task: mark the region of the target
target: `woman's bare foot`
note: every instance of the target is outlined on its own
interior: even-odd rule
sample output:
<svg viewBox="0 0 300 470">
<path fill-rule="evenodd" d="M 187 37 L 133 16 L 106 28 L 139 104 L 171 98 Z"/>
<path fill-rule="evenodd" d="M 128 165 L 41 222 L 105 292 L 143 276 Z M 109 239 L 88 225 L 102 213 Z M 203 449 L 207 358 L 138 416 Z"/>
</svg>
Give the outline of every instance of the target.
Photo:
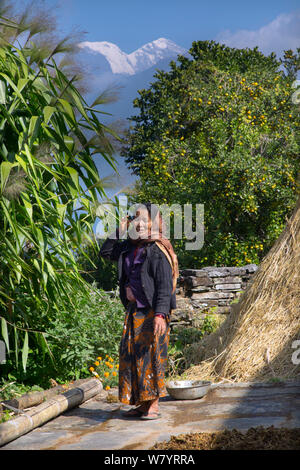
<svg viewBox="0 0 300 470">
<path fill-rule="evenodd" d="M 148 408 L 149 408 L 149 404 L 148 401 L 143 401 L 145 402 L 142 402 L 138 408 L 139 410 L 143 412 L 147 412 Z"/>
<path fill-rule="evenodd" d="M 158 397 L 157 399 L 151 400 L 146 411 L 146 414 L 149 415 L 158 415 L 159 411 L 159 405 L 158 407 L 159 399 Z"/>
<path fill-rule="evenodd" d="M 146 414 L 149 406 L 149 404 L 146 400 L 145 402 L 142 402 L 139 406 L 135 408 L 131 408 L 131 409 L 123 413 L 123 416 L 128 417 L 138 417 L 142 416 L 145 412 Z"/>
</svg>

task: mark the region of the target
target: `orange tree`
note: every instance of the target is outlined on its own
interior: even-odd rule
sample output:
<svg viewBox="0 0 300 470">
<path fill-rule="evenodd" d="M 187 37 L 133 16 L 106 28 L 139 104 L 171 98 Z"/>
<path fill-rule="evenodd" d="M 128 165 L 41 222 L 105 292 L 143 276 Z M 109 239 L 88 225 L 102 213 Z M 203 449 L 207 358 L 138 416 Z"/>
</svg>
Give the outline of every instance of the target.
<svg viewBox="0 0 300 470">
<path fill-rule="evenodd" d="M 285 51 L 283 59 L 277 59 L 275 53 L 265 56 L 257 50 L 229 48 L 211 41 L 193 42 L 189 57 L 178 56 L 178 63 L 172 62 L 170 72 L 158 71 L 149 89 L 139 91 L 139 97 L 135 99 L 134 106 L 139 109 L 139 114 L 130 118 L 132 122 L 122 154 L 128 164 L 139 178 L 136 184 L 135 200 L 150 200 L 159 204 L 204 203 L 204 245 L 200 251 L 184 251 L 184 240 L 173 240 L 182 267 L 209 265 L 240 265 L 258 262 L 269 249 L 281 231 L 295 203 L 298 189 L 297 178 L 299 167 L 299 111 L 291 99 L 293 91 L 292 86 L 299 64 L 300 49 Z"/>
</svg>

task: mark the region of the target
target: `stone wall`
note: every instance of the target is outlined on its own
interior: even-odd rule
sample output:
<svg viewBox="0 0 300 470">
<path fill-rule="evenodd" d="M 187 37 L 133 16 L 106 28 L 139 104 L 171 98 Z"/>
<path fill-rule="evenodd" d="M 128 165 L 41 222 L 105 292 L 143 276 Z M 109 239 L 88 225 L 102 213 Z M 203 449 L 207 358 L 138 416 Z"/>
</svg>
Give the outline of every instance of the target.
<svg viewBox="0 0 300 470">
<path fill-rule="evenodd" d="M 233 301 L 237 301 L 241 294 L 251 281 L 251 278 L 258 268 L 254 263 L 240 267 L 205 267 L 201 269 L 191 269 L 179 270 L 176 293 L 177 309 L 173 311 L 172 320 L 172 324 L 191 325 L 196 324 L 198 320 L 210 311 L 218 315 L 222 315 L 230 313 L 230 305 Z"/>
</svg>

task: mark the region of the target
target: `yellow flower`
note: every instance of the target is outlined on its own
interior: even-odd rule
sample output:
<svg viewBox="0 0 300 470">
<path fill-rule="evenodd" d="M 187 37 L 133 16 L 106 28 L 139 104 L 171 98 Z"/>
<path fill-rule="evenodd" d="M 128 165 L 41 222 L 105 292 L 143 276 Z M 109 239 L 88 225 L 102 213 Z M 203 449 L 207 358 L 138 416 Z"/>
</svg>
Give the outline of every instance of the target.
<svg viewBox="0 0 300 470">
<path fill-rule="evenodd" d="M 95 368 L 91 367 L 89 369 L 91 372 L 95 370 L 93 369 Z"/>
<path fill-rule="evenodd" d="M 119 369 L 119 365 L 116 365 L 117 371 Z"/>
<path fill-rule="evenodd" d="M 94 364 L 97 366 L 99 366 L 100 362 L 99 364 L 99 361 L 95 361 Z"/>
<path fill-rule="evenodd" d="M 117 376 L 117 374 L 114 370 L 112 373 L 113 376 Z"/>
<path fill-rule="evenodd" d="M 106 386 L 105 390 L 110 390 L 110 386 Z"/>
<path fill-rule="evenodd" d="M 110 364 L 107 360 L 105 363 L 106 366 L 110 366 Z"/>
<path fill-rule="evenodd" d="M 101 358 L 100 356 L 96 358 L 100 361 L 102 361 L 102 357 Z"/>
<path fill-rule="evenodd" d="M 105 377 L 109 377 L 109 373 L 108 372 L 104 372 L 104 375 Z"/>
</svg>

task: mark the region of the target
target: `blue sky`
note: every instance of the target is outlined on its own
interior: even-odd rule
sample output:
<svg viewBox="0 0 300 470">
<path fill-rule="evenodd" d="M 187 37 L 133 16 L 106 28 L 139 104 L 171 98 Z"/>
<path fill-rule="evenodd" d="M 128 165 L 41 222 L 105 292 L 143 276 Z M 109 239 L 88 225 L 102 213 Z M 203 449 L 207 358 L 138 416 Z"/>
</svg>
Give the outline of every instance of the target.
<svg viewBox="0 0 300 470">
<path fill-rule="evenodd" d="M 126 53 L 132 52 L 141 46 L 160 37 L 165 37 L 188 49 L 194 40 L 210 40 L 224 37 L 223 33 L 227 30 L 227 36 L 238 38 L 237 32 L 244 37 L 246 32 L 255 42 L 255 37 L 260 37 L 260 29 L 268 27 L 272 29 L 272 22 L 281 15 L 291 15 L 296 11 L 300 12 L 299 0 L 271 1 L 254 0 L 247 2 L 231 0 L 223 1 L 217 0 L 210 2 L 198 0 L 156 0 L 146 1 L 129 0 L 125 1 L 121 0 L 106 1 L 100 0 L 40 0 L 39 3 L 44 4 L 60 18 L 59 25 L 64 32 L 69 32 L 74 28 L 87 32 L 83 40 L 90 41 L 107 41 L 115 43 Z M 275 44 L 280 40 L 284 43 L 286 33 L 282 34 L 280 39 L 278 32 L 274 31 Z M 15 0 L 17 4 L 22 4 L 25 0 Z M 279 27 L 281 25 L 273 25 L 273 30 Z M 291 28 L 299 26 L 299 22 Z"/>
</svg>

